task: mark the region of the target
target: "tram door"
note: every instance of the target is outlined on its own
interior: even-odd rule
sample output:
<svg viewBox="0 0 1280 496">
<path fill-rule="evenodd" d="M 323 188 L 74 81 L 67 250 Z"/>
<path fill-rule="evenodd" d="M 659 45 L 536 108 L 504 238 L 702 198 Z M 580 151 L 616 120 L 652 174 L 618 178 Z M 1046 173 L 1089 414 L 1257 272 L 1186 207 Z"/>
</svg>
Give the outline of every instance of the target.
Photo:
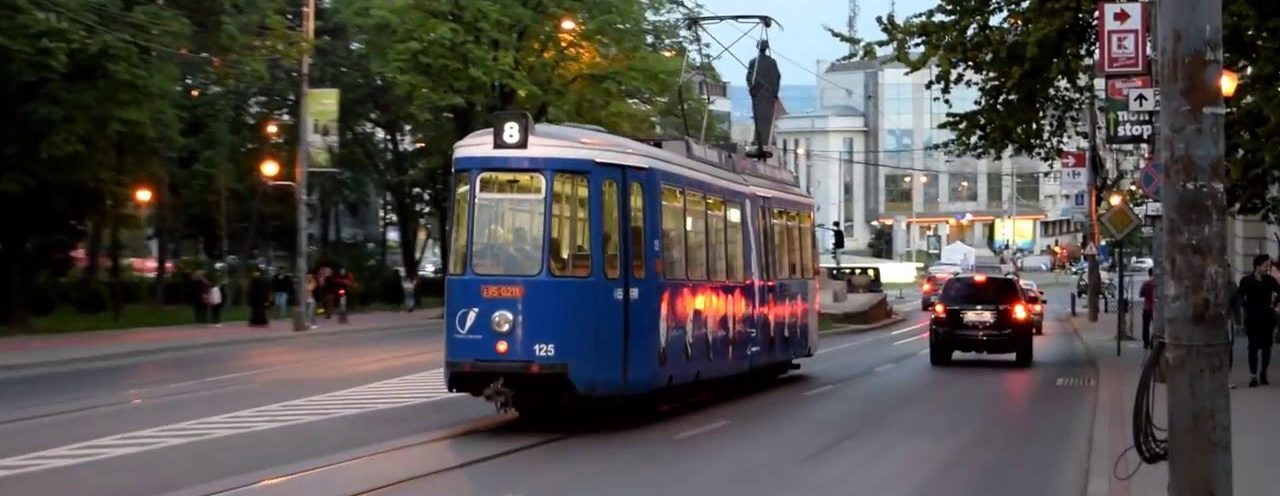
<svg viewBox="0 0 1280 496">
<path fill-rule="evenodd" d="M 597 325 L 597 345 L 600 366 L 599 375 L 602 384 L 613 384 L 623 392 L 649 386 L 637 383 L 639 374 L 635 371 L 651 370 L 656 362 L 656 348 L 652 356 L 640 356 L 636 351 L 655 347 L 656 339 L 641 333 L 642 329 L 656 329 L 658 310 L 658 289 L 653 267 L 648 266 L 648 250 L 655 249 L 646 242 L 647 203 L 646 170 L 629 165 L 601 162 L 599 187 L 601 230 L 600 251 L 603 255 L 602 279 L 607 290 L 600 295 Z M 616 363 L 603 357 L 619 357 Z M 647 358 L 653 363 L 636 363 Z"/>
</svg>

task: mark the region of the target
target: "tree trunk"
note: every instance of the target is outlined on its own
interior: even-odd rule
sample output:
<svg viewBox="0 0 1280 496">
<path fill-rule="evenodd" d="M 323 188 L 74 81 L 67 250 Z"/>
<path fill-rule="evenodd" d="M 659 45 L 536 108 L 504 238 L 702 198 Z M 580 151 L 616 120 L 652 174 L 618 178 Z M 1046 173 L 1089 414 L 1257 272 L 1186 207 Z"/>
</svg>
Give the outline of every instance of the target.
<svg viewBox="0 0 1280 496">
<path fill-rule="evenodd" d="M 122 311 L 120 288 L 121 275 L 120 258 L 122 247 L 120 236 L 119 216 L 114 205 L 109 210 L 109 253 L 111 264 L 109 273 L 110 303 L 114 319 L 119 320 Z"/>
<path fill-rule="evenodd" d="M 416 274 L 418 265 L 417 254 L 417 233 L 419 222 L 413 203 L 408 197 L 408 188 L 402 186 L 396 189 L 399 194 L 393 195 L 401 241 L 400 245 L 403 267 L 407 275 Z"/>
<path fill-rule="evenodd" d="M 380 252 L 380 267 L 384 268 L 387 267 L 388 253 L 388 248 L 387 235 L 388 231 L 387 200 L 387 195 L 385 191 L 380 200 L 378 214 L 380 220 L 379 225 L 380 238 L 379 242 Z M 401 245 L 403 245 L 404 241 L 402 233 Z"/>
<path fill-rule="evenodd" d="M 156 305 L 165 305 L 165 287 L 169 249 L 168 211 L 171 194 L 168 174 L 167 170 L 161 170 L 161 184 L 156 204 L 156 225 L 155 234 L 157 242 L 157 274 L 155 279 L 156 289 Z M 162 169 L 166 165 L 162 163 Z"/>
<path fill-rule="evenodd" d="M 86 261 L 86 266 L 82 273 L 82 282 L 87 283 L 97 278 L 100 268 L 99 258 L 101 254 L 104 230 L 105 217 L 102 215 L 96 215 L 90 221 L 90 227 L 87 246 L 85 251 Z"/>
</svg>

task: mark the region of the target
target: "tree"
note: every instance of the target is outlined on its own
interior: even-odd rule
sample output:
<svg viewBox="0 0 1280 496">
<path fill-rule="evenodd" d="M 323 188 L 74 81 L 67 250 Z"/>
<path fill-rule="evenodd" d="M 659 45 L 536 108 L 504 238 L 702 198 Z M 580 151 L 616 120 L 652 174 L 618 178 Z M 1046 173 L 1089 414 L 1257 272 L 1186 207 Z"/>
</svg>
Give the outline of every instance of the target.
<svg viewBox="0 0 1280 496">
<path fill-rule="evenodd" d="M 416 215 L 429 211 L 437 216 L 435 224 L 442 226 L 450 192 L 449 167 L 451 144 L 486 125 L 485 117 L 498 109 L 528 109 L 538 121 L 569 121 L 601 125 L 620 134 L 650 134 L 654 131 L 655 105 L 674 92 L 680 77 L 680 61 L 661 53 L 678 38 L 677 2 L 662 0 L 547 1 L 538 6 L 515 0 L 484 2 L 406 2 L 375 0 L 338 4 L 340 16 L 352 31 L 349 46 L 368 66 L 358 68 L 358 95 L 373 102 L 368 112 L 358 116 L 366 122 L 352 126 L 353 139 L 361 145 L 365 163 L 376 167 L 395 206 L 406 269 L 415 270 Z M 561 19 L 573 18 L 576 29 L 560 30 Z"/>
<path fill-rule="evenodd" d="M 929 82 L 948 98 L 956 87 L 977 88 L 980 97 L 974 110 L 950 114 L 941 127 L 954 131 L 954 138 L 944 145 L 965 155 L 994 156 L 1007 151 L 1053 161 L 1067 140 L 1079 133 L 1078 117 L 1092 97 L 1093 57 L 1097 46 L 1096 3 L 1073 0 L 1021 0 L 1001 2 L 982 0 L 940 0 L 937 6 L 901 20 L 892 15 L 876 19 L 886 39 L 870 42 L 827 28 L 835 38 L 862 48 L 844 59 L 875 57 L 879 50 L 917 70 L 936 60 L 936 71 Z M 1268 189 L 1280 179 L 1280 144 L 1271 139 L 1280 128 L 1280 95 L 1273 90 L 1280 82 L 1280 61 L 1277 57 L 1275 33 L 1280 32 L 1280 13 L 1272 3 L 1249 0 L 1224 1 L 1224 41 L 1225 64 L 1243 74 L 1227 120 L 1228 162 L 1233 174 L 1228 196 L 1240 214 L 1264 213 L 1274 219 L 1280 202 Z"/>
</svg>

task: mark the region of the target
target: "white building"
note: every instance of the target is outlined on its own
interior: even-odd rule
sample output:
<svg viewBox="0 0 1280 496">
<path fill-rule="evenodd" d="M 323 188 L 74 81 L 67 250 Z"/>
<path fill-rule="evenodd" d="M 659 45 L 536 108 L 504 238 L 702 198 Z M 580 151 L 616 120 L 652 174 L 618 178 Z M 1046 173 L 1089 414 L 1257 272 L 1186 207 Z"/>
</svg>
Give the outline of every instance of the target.
<svg viewBox="0 0 1280 496">
<path fill-rule="evenodd" d="M 817 67 L 818 111 L 786 115 L 779 119 L 776 130 L 777 149 L 818 203 L 817 219 L 826 226 L 835 221 L 845 227 L 847 247 L 862 250 L 870 240 L 874 229 L 892 225 L 895 242 L 894 257 L 911 259 L 910 249 L 926 250 L 926 235 L 940 235 L 942 246 L 956 240 L 980 247 L 1005 248 L 1012 241 L 1020 248 L 1038 252 L 1057 242 L 1067 244 L 1078 242 L 1081 223 L 1072 220 L 1071 195 L 1059 189 L 1060 174 L 1041 161 L 1008 155 L 997 158 L 956 157 L 928 149 L 949 139 L 951 133 L 938 127 L 948 112 L 970 109 L 976 98 L 974 90 L 956 88 L 949 107 L 941 101 L 940 91 L 926 89 L 930 69 L 912 73 L 900 63 L 882 59 L 831 64 L 820 60 Z"/>
</svg>

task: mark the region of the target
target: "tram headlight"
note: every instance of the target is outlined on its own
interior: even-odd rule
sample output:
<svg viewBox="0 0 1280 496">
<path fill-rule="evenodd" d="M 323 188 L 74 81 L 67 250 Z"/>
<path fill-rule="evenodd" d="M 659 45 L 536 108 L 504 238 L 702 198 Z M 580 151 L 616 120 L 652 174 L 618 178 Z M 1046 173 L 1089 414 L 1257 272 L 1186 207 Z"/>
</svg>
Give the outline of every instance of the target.
<svg viewBox="0 0 1280 496">
<path fill-rule="evenodd" d="M 506 333 L 510 331 L 514 322 L 514 317 L 511 312 L 504 310 L 499 310 L 492 315 L 491 320 L 491 326 L 494 331 L 501 333 Z"/>
</svg>

